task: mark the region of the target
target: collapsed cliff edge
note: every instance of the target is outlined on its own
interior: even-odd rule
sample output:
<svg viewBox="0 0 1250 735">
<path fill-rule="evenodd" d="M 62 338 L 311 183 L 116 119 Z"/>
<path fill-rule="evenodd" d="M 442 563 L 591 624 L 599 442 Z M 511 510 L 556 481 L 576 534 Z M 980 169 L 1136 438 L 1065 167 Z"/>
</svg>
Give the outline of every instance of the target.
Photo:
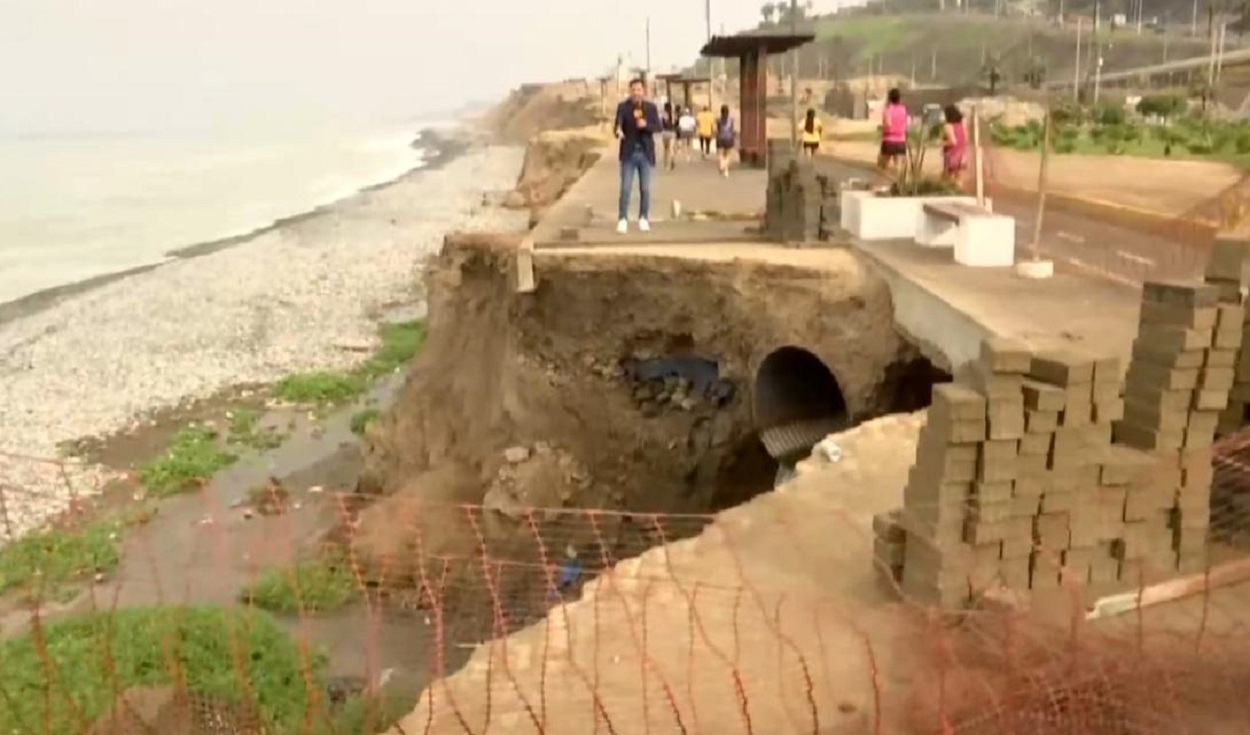
<svg viewBox="0 0 1250 735">
<path fill-rule="evenodd" d="M 595 508 L 640 513 L 707 513 L 737 505 L 773 488 L 780 458 L 761 442 L 761 429 L 814 422 L 827 430 L 884 414 L 924 407 L 936 372 L 894 331 L 888 287 L 848 249 L 831 252 L 830 265 L 817 273 L 791 266 L 741 260 L 689 260 L 657 254 L 569 254 L 542 258 L 540 287 L 532 294 L 514 293 L 511 268 L 520 235 L 453 234 L 425 272 L 429 305 L 428 339 L 393 407 L 368 433 L 360 492 L 376 498 L 360 515 L 353 549 L 375 582 L 419 588 L 427 559 L 459 559 L 471 568 L 484 541 L 494 552 L 533 537 L 531 508 Z M 620 558 L 614 545 L 624 530 L 610 523 L 593 529 L 560 527 L 558 512 L 544 517 L 560 534 L 557 548 L 594 549 L 594 558 Z M 479 515 L 465 512 L 463 506 L 484 506 Z"/>
</svg>

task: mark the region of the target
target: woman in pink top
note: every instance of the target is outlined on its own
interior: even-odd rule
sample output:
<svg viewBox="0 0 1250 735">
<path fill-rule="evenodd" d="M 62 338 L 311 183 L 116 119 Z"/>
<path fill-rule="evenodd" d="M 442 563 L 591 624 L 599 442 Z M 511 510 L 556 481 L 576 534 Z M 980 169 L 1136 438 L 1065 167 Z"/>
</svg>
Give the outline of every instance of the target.
<svg viewBox="0 0 1250 735">
<path fill-rule="evenodd" d="M 883 111 L 881 128 L 882 138 L 877 166 L 885 171 L 896 167 L 900 169 L 907 154 L 907 127 L 908 117 L 906 108 L 901 102 L 901 91 L 897 88 L 891 88 L 888 93 L 886 106 Z"/>
<path fill-rule="evenodd" d="M 961 112 L 957 106 L 950 104 L 944 110 L 945 122 L 942 133 L 943 171 L 943 178 L 950 182 L 958 184 L 966 165 L 967 138 L 966 131 Z"/>
</svg>

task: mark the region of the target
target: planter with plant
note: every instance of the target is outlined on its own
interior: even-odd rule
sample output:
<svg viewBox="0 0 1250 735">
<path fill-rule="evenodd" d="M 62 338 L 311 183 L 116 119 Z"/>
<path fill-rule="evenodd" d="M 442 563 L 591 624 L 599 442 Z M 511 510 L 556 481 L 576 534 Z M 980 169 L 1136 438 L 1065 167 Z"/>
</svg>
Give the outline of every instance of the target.
<svg viewBox="0 0 1250 735">
<path fill-rule="evenodd" d="M 907 138 L 907 152 L 901 172 L 887 189 L 872 193 L 846 192 L 842 193 L 843 227 L 858 239 L 866 241 L 912 239 L 917 236 L 922 204 L 927 201 L 950 200 L 973 203 L 975 198 L 964 195 L 954 183 L 926 174 L 924 168 L 926 149 L 924 132 L 920 126 L 914 126 Z"/>
</svg>

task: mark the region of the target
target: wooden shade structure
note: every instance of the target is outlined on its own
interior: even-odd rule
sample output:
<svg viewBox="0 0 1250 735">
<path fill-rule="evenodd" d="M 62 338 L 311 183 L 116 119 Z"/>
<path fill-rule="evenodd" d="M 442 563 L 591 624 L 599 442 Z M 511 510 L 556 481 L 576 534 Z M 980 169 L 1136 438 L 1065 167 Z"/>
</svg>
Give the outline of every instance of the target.
<svg viewBox="0 0 1250 735">
<path fill-rule="evenodd" d="M 740 106 L 739 150 L 742 163 L 760 166 L 766 165 L 767 75 L 767 59 L 770 54 L 781 54 L 815 40 L 815 34 L 743 34 L 732 36 L 715 36 L 700 50 L 703 56 L 711 58 L 735 58 L 739 60 Z"/>
</svg>

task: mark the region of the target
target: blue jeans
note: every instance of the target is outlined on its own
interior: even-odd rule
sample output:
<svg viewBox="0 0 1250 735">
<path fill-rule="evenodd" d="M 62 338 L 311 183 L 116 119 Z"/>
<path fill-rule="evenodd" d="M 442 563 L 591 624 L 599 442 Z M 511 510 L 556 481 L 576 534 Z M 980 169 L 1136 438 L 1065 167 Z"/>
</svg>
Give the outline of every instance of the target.
<svg viewBox="0 0 1250 735">
<path fill-rule="evenodd" d="M 623 220 L 627 219 L 634 179 L 636 175 L 639 183 L 640 197 L 640 218 L 645 219 L 649 218 L 650 200 L 650 190 L 652 167 L 644 150 L 638 149 L 630 153 L 626 159 L 620 163 L 620 189 L 618 207 L 618 219 Z"/>
</svg>

